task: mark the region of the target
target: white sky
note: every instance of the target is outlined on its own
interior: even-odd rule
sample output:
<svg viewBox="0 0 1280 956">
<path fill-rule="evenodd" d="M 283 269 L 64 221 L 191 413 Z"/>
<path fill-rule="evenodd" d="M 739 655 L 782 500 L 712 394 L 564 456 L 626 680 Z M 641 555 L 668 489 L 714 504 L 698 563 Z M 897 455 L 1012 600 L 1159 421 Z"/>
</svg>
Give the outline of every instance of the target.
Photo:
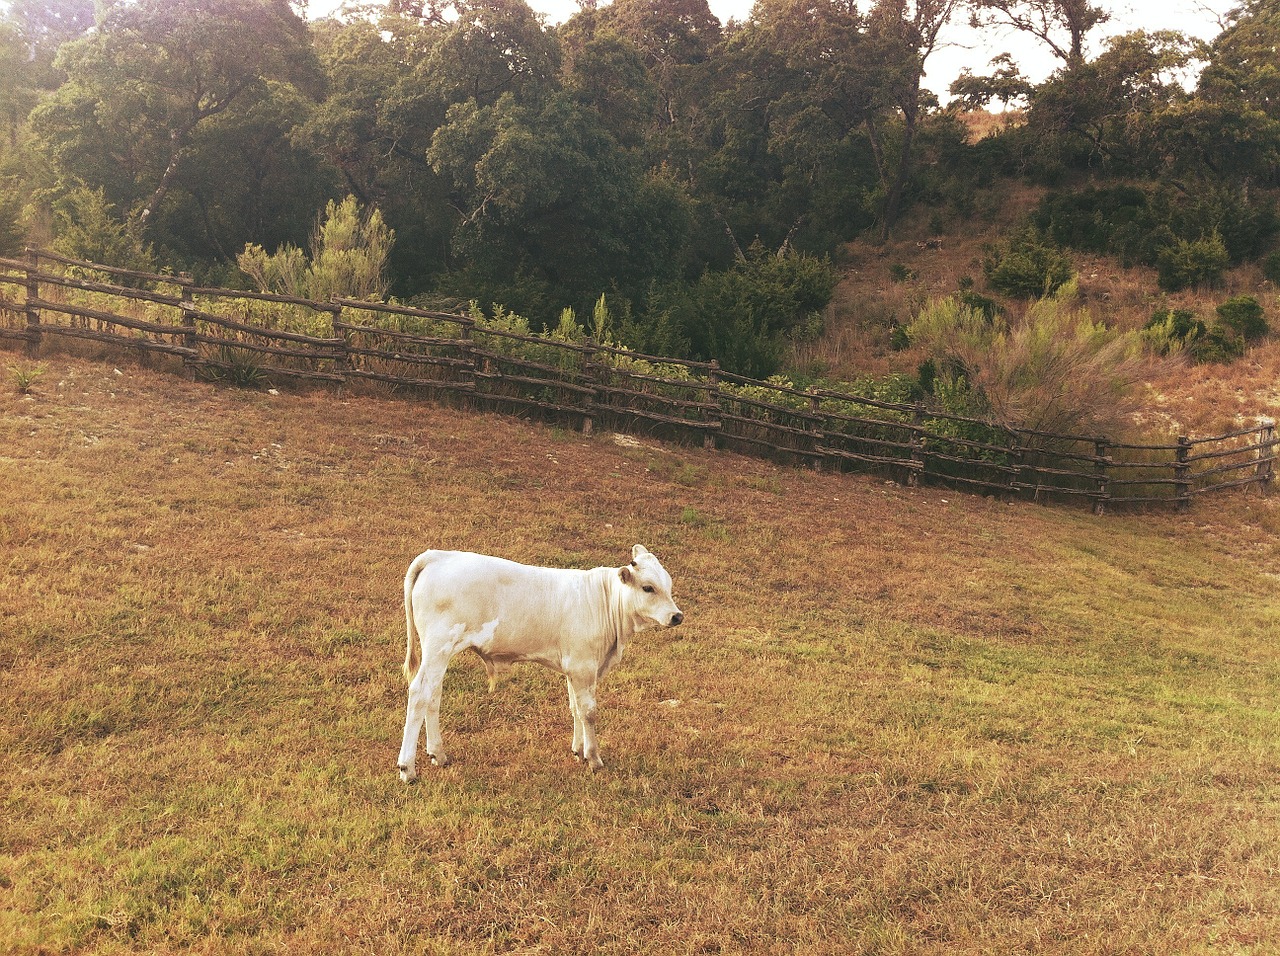
<svg viewBox="0 0 1280 956">
<path fill-rule="evenodd" d="M 1010 52 L 1023 73 L 1033 82 L 1041 81 L 1059 64 L 1048 48 L 1033 39 L 1010 30 L 972 31 L 967 24 L 967 14 L 962 12 L 944 33 L 944 46 L 935 51 L 927 64 L 926 85 L 945 101 L 947 87 L 964 67 L 978 75 L 984 73 L 991 58 L 1002 52 Z M 1090 57 L 1099 53 L 1104 38 L 1141 29 L 1150 31 L 1164 29 L 1178 30 L 1203 39 L 1213 39 L 1220 31 L 1220 19 L 1239 4 L 1238 0 L 1118 0 L 1102 4 L 1111 11 L 1112 18 L 1091 37 L 1093 44 L 1085 51 Z M 535 11 L 543 13 L 551 24 L 566 20 L 579 9 L 576 0 L 526 0 Z M 755 0 L 709 0 L 710 9 L 723 23 L 731 19 L 746 20 Z M 310 0 L 310 17 L 321 17 L 338 8 L 342 0 Z M 859 7 L 869 6 L 868 0 L 863 0 Z"/>
</svg>

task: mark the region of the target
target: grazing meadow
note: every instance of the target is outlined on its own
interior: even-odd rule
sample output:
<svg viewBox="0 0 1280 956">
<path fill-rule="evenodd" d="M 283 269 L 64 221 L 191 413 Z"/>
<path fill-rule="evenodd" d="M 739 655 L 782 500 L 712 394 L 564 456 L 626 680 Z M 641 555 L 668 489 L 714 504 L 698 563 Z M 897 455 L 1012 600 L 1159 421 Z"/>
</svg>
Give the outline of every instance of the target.
<svg viewBox="0 0 1280 956">
<path fill-rule="evenodd" d="M 45 358 L 36 381 L 0 380 L 0 947 L 14 953 L 861 954 L 1274 952 L 1280 922 L 1280 498 L 1227 494 L 1187 511 L 1104 515 L 896 485 L 874 476 L 816 473 L 634 436 L 591 435 L 379 395 L 237 391 L 136 366 L 59 355 Z M 639 636 L 599 692 L 602 773 L 575 763 L 562 678 L 525 664 L 489 690 L 481 662 L 459 657 L 447 677 L 441 724 L 452 762 L 406 787 L 395 771 L 404 708 L 402 578 L 411 557 L 428 547 L 461 548 L 554 566 L 621 565 L 639 541 L 672 572 L 685 625 Z"/>
</svg>

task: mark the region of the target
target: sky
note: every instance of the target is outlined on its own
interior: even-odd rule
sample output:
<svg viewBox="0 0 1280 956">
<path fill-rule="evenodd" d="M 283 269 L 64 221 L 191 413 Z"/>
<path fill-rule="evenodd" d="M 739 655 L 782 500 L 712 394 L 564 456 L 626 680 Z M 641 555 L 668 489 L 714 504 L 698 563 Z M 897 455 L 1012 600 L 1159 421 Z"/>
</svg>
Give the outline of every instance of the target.
<svg viewBox="0 0 1280 956">
<path fill-rule="evenodd" d="M 925 85 L 945 101 L 947 88 L 964 67 L 979 75 L 984 74 L 991 58 L 1003 52 L 1010 52 L 1023 73 L 1032 82 L 1042 81 L 1059 63 L 1042 43 L 1011 30 L 974 31 L 968 27 L 965 17 L 961 16 L 945 32 L 943 46 L 936 50 L 926 64 Z M 1239 0 L 1118 0 L 1112 4 L 1103 0 L 1102 5 L 1111 12 L 1111 20 L 1091 35 L 1092 43 L 1086 47 L 1086 55 L 1091 57 L 1100 52 L 1105 38 L 1137 30 L 1174 29 L 1205 39 L 1212 39 L 1221 31 L 1220 22 L 1227 12 L 1239 5 Z M 576 0 L 526 0 L 534 10 L 545 15 L 548 23 L 559 23 L 571 16 L 579 9 Z M 746 20 L 755 0 L 709 0 L 710 9 L 723 23 L 731 19 Z M 341 0 L 310 0 L 310 14 L 313 18 L 325 15 L 340 6 Z"/>
</svg>

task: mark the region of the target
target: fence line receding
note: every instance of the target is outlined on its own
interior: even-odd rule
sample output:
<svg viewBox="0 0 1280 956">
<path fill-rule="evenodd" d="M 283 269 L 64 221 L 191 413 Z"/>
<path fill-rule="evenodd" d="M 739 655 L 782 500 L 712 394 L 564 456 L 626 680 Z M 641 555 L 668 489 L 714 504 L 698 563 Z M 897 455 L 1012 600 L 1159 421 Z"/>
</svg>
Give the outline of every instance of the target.
<svg viewBox="0 0 1280 956">
<path fill-rule="evenodd" d="M 645 355 L 592 341 L 572 342 L 497 328 L 463 315 L 339 297 L 320 302 L 284 295 L 199 287 L 187 277 L 156 275 L 78 260 L 31 248 L 23 259 L 0 259 L 0 341 L 23 344 L 34 358 L 46 339 L 75 338 L 176 357 L 189 374 L 250 385 L 285 378 L 324 383 L 375 382 L 428 398 L 496 411 L 516 412 L 581 428 L 635 432 L 797 464 L 881 472 L 906 483 L 925 482 L 999 497 L 1084 501 L 1100 512 L 1114 505 L 1153 504 L 1185 507 L 1200 494 L 1255 485 L 1269 489 L 1280 443 L 1272 420 L 1226 434 L 1158 444 L 1121 444 L 1100 436 L 1067 435 L 1017 428 L 941 412 L 920 403 L 889 402 L 828 389 L 805 390 L 731 374 L 714 363 Z"/>
</svg>

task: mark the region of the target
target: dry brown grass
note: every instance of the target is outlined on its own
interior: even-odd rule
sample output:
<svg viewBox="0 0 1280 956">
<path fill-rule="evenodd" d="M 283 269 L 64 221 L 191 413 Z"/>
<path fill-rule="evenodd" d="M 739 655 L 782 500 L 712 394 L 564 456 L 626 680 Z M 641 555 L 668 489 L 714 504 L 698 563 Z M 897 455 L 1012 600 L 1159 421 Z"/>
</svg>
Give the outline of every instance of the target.
<svg viewBox="0 0 1280 956">
<path fill-rule="evenodd" d="M 0 549 L 5 561 L 0 618 L 0 795 L 0 937 L 11 952 L 846 953 L 1064 953 L 1267 952 L 1280 933 L 1280 762 L 1275 588 L 1280 518 L 1273 501 L 1244 496 L 1203 503 L 1188 515 L 1093 516 L 773 466 L 737 456 L 594 437 L 384 398 L 229 391 L 134 367 L 46 355 L 47 373 L 30 396 L 0 391 Z M 444 725 L 456 763 L 405 788 L 394 769 L 402 715 L 400 576 L 424 546 L 464 547 L 552 565 L 617 564 L 636 540 L 651 546 L 673 573 L 687 625 L 639 640 L 601 693 L 605 774 L 587 775 L 570 758 L 562 682 L 535 668 L 518 669 L 488 696 L 481 667 L 459 660 L 446 684 Z"/>
</svg>

